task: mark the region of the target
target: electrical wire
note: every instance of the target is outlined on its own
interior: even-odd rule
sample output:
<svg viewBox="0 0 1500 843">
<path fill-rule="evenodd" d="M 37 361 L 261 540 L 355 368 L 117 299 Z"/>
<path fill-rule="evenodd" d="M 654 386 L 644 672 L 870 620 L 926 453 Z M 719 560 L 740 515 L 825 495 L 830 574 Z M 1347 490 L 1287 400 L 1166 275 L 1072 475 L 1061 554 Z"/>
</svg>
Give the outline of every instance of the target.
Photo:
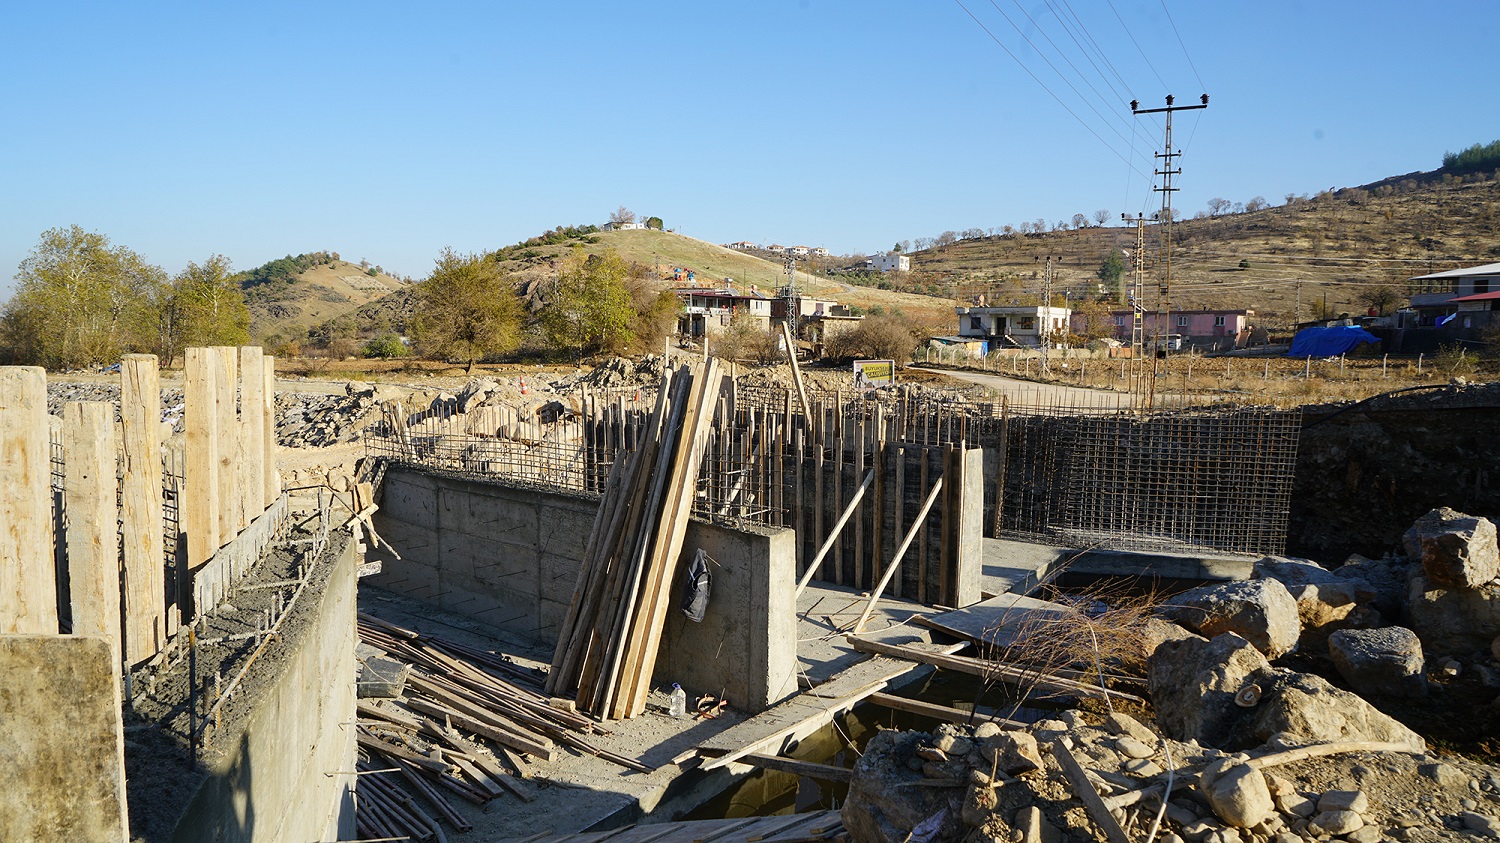
<svg viewBox="0 0 1500 843">
<path fill-rule="evenodd" d="M 976 16 L 960 0 L 953 1 L 1004 51 L 1071 116 L 1113 154 L 1145 178 L 1145 173 L 1141 172 L 1136 165 L 1124 156 L 1101 136 L 1044 83 Z"/>
<path fill-rule="evenodd" d="M 1151 62 L 1149 58 L 1117 10 L 1114 5 L 1113 0 L 1106 0 L 1107 3 L 1129 38 L 1136 47 L 1141 56 L 1158 80 L 1162 84 L 1163 88 L 1170 88 Z"/>
<path fill-rule="evenodd" d="M 1047 41 L 1058 54 L 1078 76 L 1083 82 L 1105 106 L 1107 110 L 1109 107 L 1109 99 L 1099 92 L 1099 91 L 1078 67 L 1072 62 L 1058 45 L 1052 39 L 1038 21 L 1031 17 L 1024 7 L 1020 5 L 1019 0 L 1011 0 L 1015 4 L 1017 8 L 1036 29 Z M 999 8 L 994 0 L 990 0 L 992 6 L 996 7 L 998 12 Z M 1021 33 L 1024 40 L 1026 38 L 1025 34 Z M 1029 39 L 1026 39 L 1029 44 L 1031 43 Z M 1106 85 L 1109 80 L 1105 79 Z M 1032 44 L 1034 50 L 1036 45 Z M 1053 71 L 1057 72 L 1055 66 Z M 1004 11 L 1000 13 L 1004 16 Z M 1077 44 L 1076 39 L 1073 43 Z M 1124 139 L 1123 134 L 1120 138 Z M 1128 123 L 1132 121 L 1124 121 Z M 1048 66 L 1051 66 L 1050 61 Z M 1094 69 L 1097 71 L 1097 67 Z M 1123 119 L 1123 117 L 1117 119 Z M 1076 89 L 1074 89 L 1076 94 Z"/>
<path fill-rule="evenodd" d="M 1196 78 L 1199 83 L 1201 91 L 1206 91 L 1207 87 L 1204 83 L 1195 66 L 1188 51 L 1167 7 L 1165 0 L 1160 0 L 1162 8 L 1177 39 L 1185 57 Z"/>
</svg>

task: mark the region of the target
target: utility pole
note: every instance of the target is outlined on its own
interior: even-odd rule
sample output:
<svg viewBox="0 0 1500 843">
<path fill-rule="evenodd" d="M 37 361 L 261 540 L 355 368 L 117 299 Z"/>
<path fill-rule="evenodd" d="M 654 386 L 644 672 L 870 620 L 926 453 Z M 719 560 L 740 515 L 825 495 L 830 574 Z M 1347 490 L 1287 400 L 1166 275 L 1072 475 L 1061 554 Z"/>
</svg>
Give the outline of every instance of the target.
<svg viewBox="0 0 1500 843">
<path fill-rule="evenodd" d="M 797 294 L 795 284 L 795 258 L 788 254 L 784 260 L 784 267 L 787 279 L 784 296 L 786 310 L 785 319 L 791 337 L 795 340 L 798 334 L 800 311 L 800 300 Z M 788 349 L 788 353 L 794 353 L 792 349 Z"/>
<path fill-rule="evenodd" d="M 1172 186 L 1172 177 L 1182 173 L 1180 166 L 1174 169 L 1173 162 L 1182 153 L 1172 148 L 1172 124 L 1173 114 L 1178 111 L 1206 109 L 1210 97 L 1206 93 L 1201 95 L 1199 105 L 1175 106 L 1173 95 L 1166 95 L 1166 107 L 1151 109 L 1140 109 L 1138 100 L 1131 100 L 1132 115 L 1165 113 L 1165 131 L 1164 152 L 1154 154 L 1162 163 L 1162 168 L 1154 170 L 1155 174 L 1163 177 L 1162 186 L 1152 188 L 1163 195 L 1160 214 L 1161 230 L 1160 242 L 1161 250 L 1162 274 L 1159 290 L 1158 317 L 1156 329 L 1156 335 L 1161 337 L 1164 325 L 1170 345 L 1170 284 L 1172 220 L 1171 194 L 1179 189 Z M 1154 398 L 1155 384 L 1155 362 L 1152 371 L 1152 393 Z M 1153 348 L 1153 362 L 1157 349 Z"/>
<path fill-rule="evenodd" d="M 1147 397 L 1152 391 L 1145 382 L 1144 371 L 1145 338 L 1143 293 L 1145 261 L 1144 257 L 1145 235 L 1145 218 L 1139 212 L 1134 220 L 1136 227 L 1136 245 L 1132 256 L 1133 282 L 1128 290 L 1122 278 L 1121 289 L 1131 309 L 1131 369 L 1130 390 L 1139 406 L 1145 406 Z M 1122 214 L 1122 219 L 1130 221 L 1130 216 Z"/>
<path fill-rule="evenodd" d="M 1049 352 L 1051 340 L 1051 324 L 1053 265 L 1053 258 L 1049 255 L 1046 259 L 1044 277 L 1043 312 L 1040 336 L 1041 342 L 1041 372 L 1044 376 L 1050 373 L 1049 360 Z"/>
</svg>

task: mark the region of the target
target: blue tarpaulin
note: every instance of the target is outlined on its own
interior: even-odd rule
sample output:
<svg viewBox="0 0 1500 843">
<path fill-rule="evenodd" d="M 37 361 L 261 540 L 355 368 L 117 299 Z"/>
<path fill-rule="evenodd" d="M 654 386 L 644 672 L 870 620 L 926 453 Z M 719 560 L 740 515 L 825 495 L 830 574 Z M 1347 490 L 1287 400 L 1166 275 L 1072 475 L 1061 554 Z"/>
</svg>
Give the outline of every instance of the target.
<svg viewBox="0 0 1500 843">
<path fill-rule="evenodd" d="M 1362 328 L 1351 326 L 1319 327 L 1303 329 L 1294 336 L 1288 356 L 1301 358 L 1306 357 L 1336 357 L 1344 354 L 1363 343 L 1380 343 L 1379 338 Z"/>
</svg>

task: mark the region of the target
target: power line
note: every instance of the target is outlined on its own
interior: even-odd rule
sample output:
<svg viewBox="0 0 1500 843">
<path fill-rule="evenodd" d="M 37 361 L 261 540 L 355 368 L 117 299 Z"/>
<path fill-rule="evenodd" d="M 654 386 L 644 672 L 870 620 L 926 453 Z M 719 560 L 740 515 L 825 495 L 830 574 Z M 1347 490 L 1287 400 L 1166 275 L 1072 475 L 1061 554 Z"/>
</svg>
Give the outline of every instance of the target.
<svg viewBox="0 0 1500 843">
<path fill-rule="evenodd" d="M 1127 35 L 1140 53 L 1143 59 L 1164 88 L 1170 88 L 1152 64 L 1149 58 L 1136 39 L 1114 5 L 1113 0 L 1106 0 L 1115 16 L 1125 30 Z"/>
<path fill-rule="evenodd" d="M 1110 101 L 1094 86 L 1084 74 L 1066 55 L 1051 38 L 1038 22 L 1020 5 L 1019 0 L 1012 0 L 1016 5 L 1018 9 L 1036 29 L 1047 41 L 1058 54 L 1089 88 L 1100 101 L 1107 108 L 1111 107 Z M 1108 118 L 1104 115 L 1099 113 L 1096 108 L 1095 113 L 1108 122 Z M 1032 44 L 1034 50 L 1035 46 L 1030 40 L 1026 38 L 1025 34 L 1021 33 L 1023 39 L 1026 39 L 1028 44 Z M 990 0 L 991 4 L 999 11 L 999 7 L 994 0 Z M 1120 139 L 1125 140 L 1123 133 Z M 1001 15 L 1005 16 L 1005 12 L 1001 11 Z M 1048 61 L 1049 66 L 1052 66 L 1050 61 Z M 1058 71 L 1053 66 L 1054 72 Z M 1073 88 L 1076 94 L 1077 88 Z M 1040 50 L 1037 54 L 1041 55 Z M 1046 60 L 1045 55 L 1042 59 Z M 1109 82 L 1105 79 L 1106 84 Z M 1059 72 L 1059 76 L 1063 75 Z M 1067 81 L 1065 77 L 1063 81 Z M 1075 44 L 1077 43 L 1075 38 Z"/>
<path fill-rule="evenodd" d="M 1007 47 L 994 34 L 988 27 L 967 8 L 961 0 L 953 0 L 967 15 L 1039 85 L 1084 128 L 1117 157 L 1143 176 L 1145 176 L 1133 162 L 1123 156 L 1076 113 L 1041 80 Z"/>
<path fill-rule="evenodd" d="M 1160 0 L 1164 12 L 1174 33 L 1193 72 L 1199 83 L 1200 90 L 1206 90 L 1207 87 L 1199 75 L 1180 34 L 1177 29 L 1166 4 L 1165 0 Z"/>
<path fill-rule="evenodd" d="M 1071 7 L 1066 0 L 1057 0 L 1065 8 L 1076 23 L 1078 28 L 1093 47 L 1094 51 L 1114 75 L 1126 91 L 1124 95 L 1129 95 L 1130 86 L 1114 66 L 1077 14 Z M 1051 7 L 1055 16 L 1062 22 L 1062 18 L 1048 0 L 1049 9 Z"/>
</svg>

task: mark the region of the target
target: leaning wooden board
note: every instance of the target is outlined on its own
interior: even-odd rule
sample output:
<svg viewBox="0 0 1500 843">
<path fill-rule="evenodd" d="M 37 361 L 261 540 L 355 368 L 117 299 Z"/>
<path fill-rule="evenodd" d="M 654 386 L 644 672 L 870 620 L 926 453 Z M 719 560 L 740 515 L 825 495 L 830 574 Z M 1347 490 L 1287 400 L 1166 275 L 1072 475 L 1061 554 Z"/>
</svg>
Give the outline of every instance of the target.
<svg viewBox="0 0 1500 843">
<path fill-rule="evenodd" d="M 1077 610 L 1062 604 L 1015 594 L 1002 594 L 971 606 L 937 615 L 915 617 L 914 622 L 978 644 L 1001 649 L 1011 646 L 1029 632 L 1033 634 L 1045 629 L 1045 625 L 1055 621 L 1077 616 Z"/>
</svg>

